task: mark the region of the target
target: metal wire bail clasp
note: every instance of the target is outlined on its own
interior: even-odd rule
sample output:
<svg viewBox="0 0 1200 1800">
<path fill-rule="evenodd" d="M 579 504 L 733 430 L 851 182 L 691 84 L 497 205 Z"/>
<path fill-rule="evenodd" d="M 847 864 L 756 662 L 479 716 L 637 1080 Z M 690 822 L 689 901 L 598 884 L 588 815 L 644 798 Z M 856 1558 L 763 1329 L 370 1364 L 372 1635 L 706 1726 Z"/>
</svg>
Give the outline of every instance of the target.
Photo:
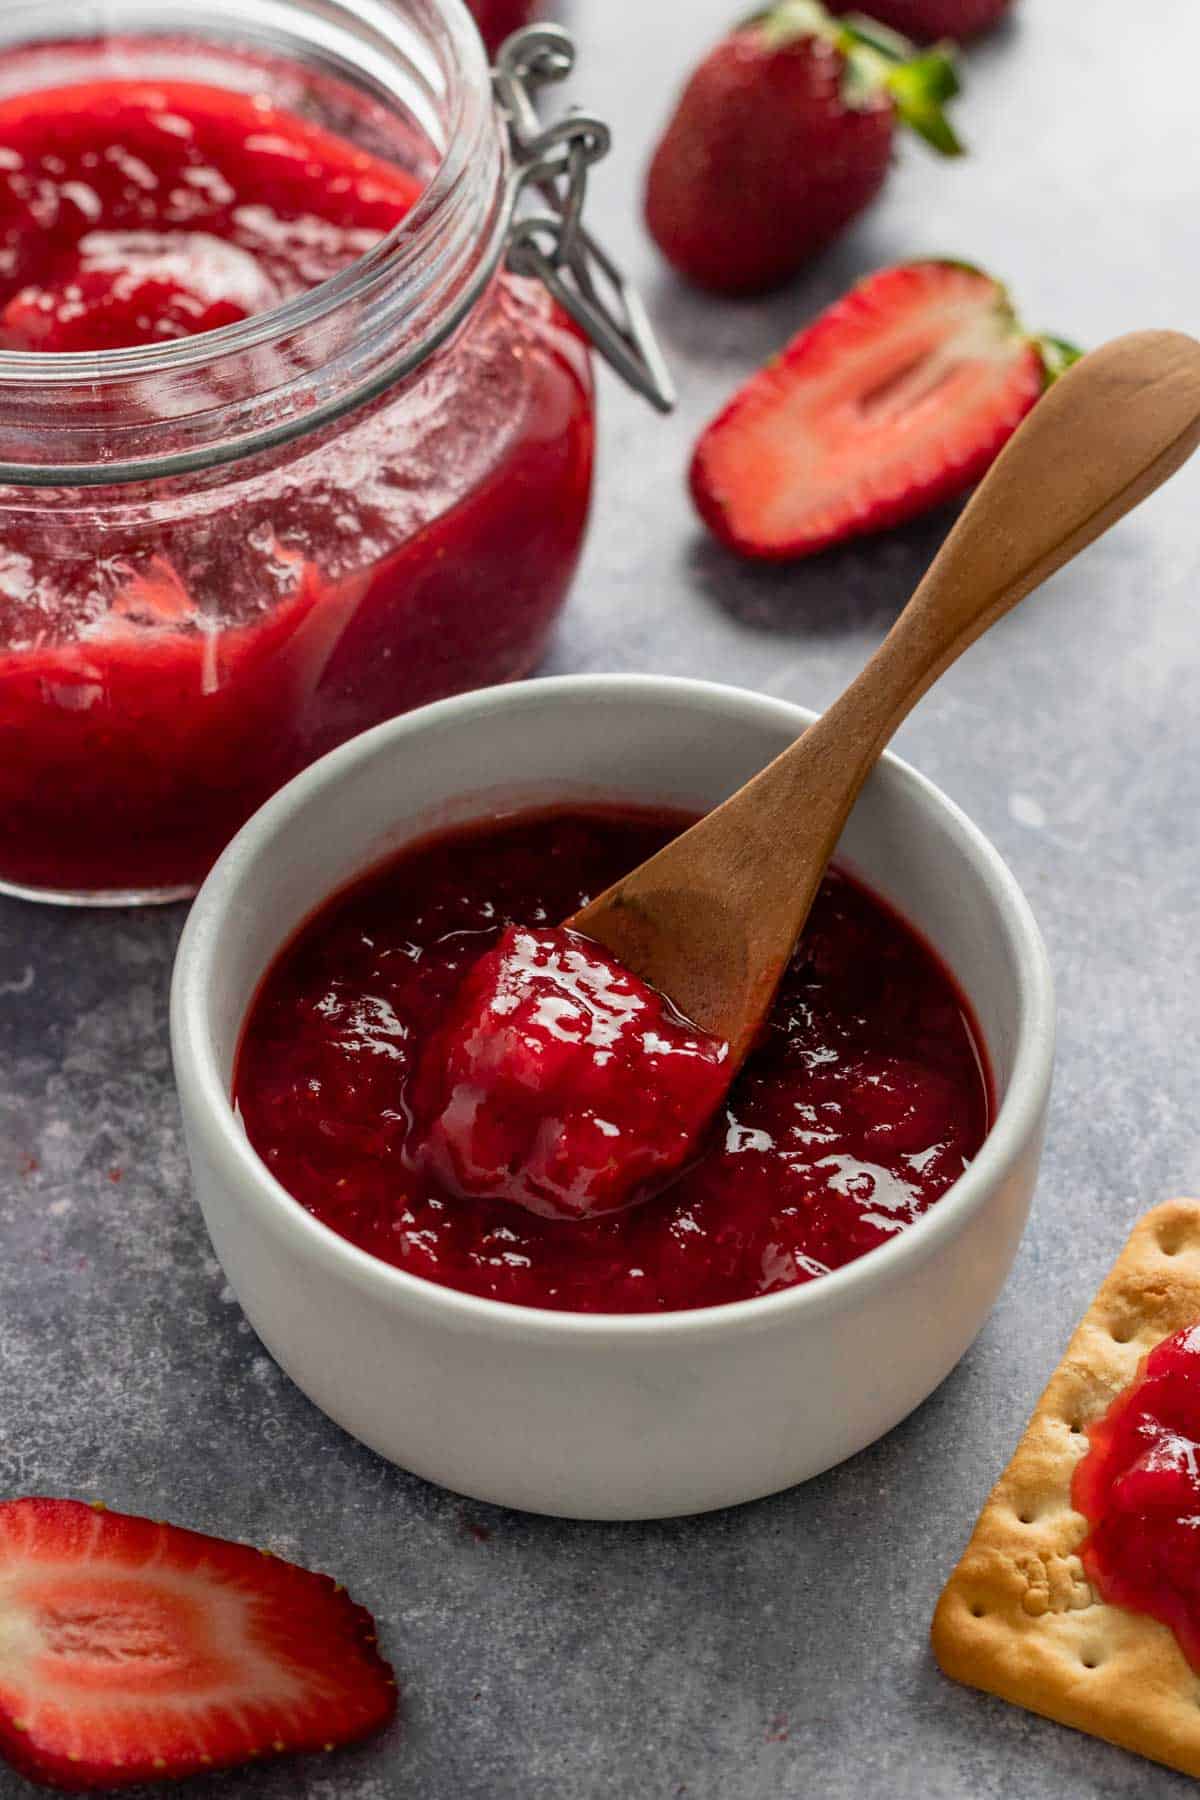
<svg viewBox="0 0 1200 1800">
<path fill-rule="evenodd" d="M 537 276 L 582 329 L 609 364 L 660 411 L 670 412 L 676 398 L 673 384 L 640 297 L 582 223 L 589 168 L 607 154 L 612 139 L 605 123 L 572 107 L 559 121 L 544 127 L 535 111 L 534 96 L 539 89 L 567 78 L 575 63 L 575 46 L 569 32 L 553 24 L 526 28 L 509 37 L 501 48 L 492 77 L 497 101 L 507 123 L 511 164 L 507 266 L 516 273 Z M 518 206 L 527 193 L 536 193 L 541 204 L 533 211 Z"/>
</svg>

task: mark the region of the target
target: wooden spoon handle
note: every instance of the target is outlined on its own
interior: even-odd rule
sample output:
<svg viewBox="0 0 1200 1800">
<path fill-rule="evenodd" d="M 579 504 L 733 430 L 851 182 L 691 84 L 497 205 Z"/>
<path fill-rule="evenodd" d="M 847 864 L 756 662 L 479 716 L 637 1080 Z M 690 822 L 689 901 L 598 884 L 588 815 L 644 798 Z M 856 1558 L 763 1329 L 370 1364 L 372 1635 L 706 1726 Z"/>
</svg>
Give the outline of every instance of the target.
<svg viewBox="0 0 1200 1800">
<path fill-rule="evenodd" d="M 914 596 L 862 674 L 802 737 L 733 797 L 576 915 L 573 922 L 667 992 L 690 1018 L 728 1040 L 734 1069 L 748 1048 L 798 936 L 854 801 L 888 739 L 931 684 L 983 631 L 1169 477 L 1200 442 L 1200 344 L 1179 333 L 1145 332 L 1123 337 L 1082 359 L 1039 401 L 981 483 Z"/>
<path fill-rule="evenodd" d="M 957 522 L 907 607 L 861 675 L 812 729 L 836 734 L 845 752 L 848 721 L 855 721 L 853 764 L 865 775 L 909 711 L 952 662 L 990 626 L 1172 475 L 1200 443 L 1200 343 L 1178 332 L 1145 331 L 1118 338 L 1082 359 L 1056 382 L 1010 440 Z"/>
</svg>

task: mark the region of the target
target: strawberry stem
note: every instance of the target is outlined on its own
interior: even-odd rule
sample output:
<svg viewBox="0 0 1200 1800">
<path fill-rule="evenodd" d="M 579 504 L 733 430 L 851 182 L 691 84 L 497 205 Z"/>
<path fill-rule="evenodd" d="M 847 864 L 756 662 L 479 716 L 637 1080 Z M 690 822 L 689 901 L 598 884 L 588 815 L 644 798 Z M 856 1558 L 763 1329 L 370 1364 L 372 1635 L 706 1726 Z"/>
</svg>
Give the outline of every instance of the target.
<svg viewBox="0 0 1200 1800">
<path fill-rule="evenodd" d="M 917 53 L 910 41 L 863 15 L 853 14 L 841 20 L 840 47 L 846 57 L 851 80 L 860 81 L 868 93 L 883 88 L 893 97 L 899 118 L 941 154 L 949 156 L 961 155 L 964 148 L 944 110 L 945 103 L 959 94 L 960 86 L 951 46 L 945 43 Z"/>
<path fill-rule="evenodd" d="M 778 0 L 745 20 L 742 28 L 757 28 L 771 50 L 780 50 L 803 38 L 819 37 L 841 53 L 845 64 L 843 97 L 850 108 L 861 108 L 883 90 L 891 96 L 900 119 L 940 153 L 951 156 L 963 154 L 963 146 L 945 114 L 944 105 L 960 91 L 951 45 L 943 44 L 919 53 L 908 39 L 862 14 L 833 18 L 817 0 Z"/>
<path fill-rule="evenodd" d="M 934 49 L 891 71 L 886 84 L 895 102 L 901 119 L 939 153 L 949 157 L 964 154 L 964 147 L 943 109 L 945 102 L 959 92 L 959 83 L 953 63 L 945 52 Z"/>
<path fill-rule="evenodd" d="M 1041 356 L 1046 387 L 1048 387 L 1084 354 L 1082 350 L 1065 340 L 1043 333 L 1033 340 Z"/>
</svg>

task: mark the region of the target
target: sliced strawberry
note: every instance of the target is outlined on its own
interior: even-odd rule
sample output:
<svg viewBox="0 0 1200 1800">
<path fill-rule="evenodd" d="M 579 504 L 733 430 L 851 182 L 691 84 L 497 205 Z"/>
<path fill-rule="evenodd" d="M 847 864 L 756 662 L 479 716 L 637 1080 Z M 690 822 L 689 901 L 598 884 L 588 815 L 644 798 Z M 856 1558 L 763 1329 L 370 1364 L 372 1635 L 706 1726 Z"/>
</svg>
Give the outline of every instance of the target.
<svg viewBox="0 0 1200 1800">
<path fill-rule="evenodd" d="M 1055 339 L 1033 340 L 1020 327 L 1002 286 L 978 269 L 951 262 L 925 262 L 897 266 L 870 276 L 797 336 L 777 358 L 747 383 L 699 438 L 689 478 L 697 508 L 716 536 L 745 556 L 785 560 L 910 519 L 976 483 L 1056 373 L 1078 354 Z"/>
<path fill-rule="evenodd" d="M 245 1546 L 65 1499 L 27 1498 L 0 1503 L 0 1750 L 23 1774 L 64 1791 L 111 1789 L 297 1750 L 328 1749 L 363 1737 L 392 1718 L 397 1698 L 392 1672 L 376 1651 L 373 1621 L 330 1580 Z"/>
</svg>

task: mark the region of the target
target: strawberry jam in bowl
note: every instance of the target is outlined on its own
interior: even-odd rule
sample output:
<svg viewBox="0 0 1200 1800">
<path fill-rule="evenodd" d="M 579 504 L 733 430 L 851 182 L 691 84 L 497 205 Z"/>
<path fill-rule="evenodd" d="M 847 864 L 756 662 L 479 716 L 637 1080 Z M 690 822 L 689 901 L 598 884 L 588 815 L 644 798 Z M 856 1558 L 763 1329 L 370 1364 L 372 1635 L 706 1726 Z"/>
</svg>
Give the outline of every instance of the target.
<svg viewBox="0 0 1200 1800">
<path fill-rule="evenodd" d="M 483 50 L 466 13 L 450 0 L 269 0 L 152 6 L 117 0 L 101 9 L 106 38 L 71 37 L 71 9 L 15 4 L 0 21 L 0 862 L 0 887 L 36 898 L 95 902 L 164 899 L 193 891 L 224 844 L 262 801 L 309 762 L 360 730 L 436 697 L 524 675 L 538 662 L 574 571 L 588 515 L 593 453 L 593 385 L 586 340 L 540 282 L 503 266 L 514 186 Z"/>
<path fill-rule="evenodd" d="M 827 878 L 761 1039 L 729 1093 L 723 1046 L 678 1017 L 668 1002 L 582 937 L 545 923 L 568 916 L 692 822 L 651 812 L 567 808 L 524 813 L 412 846 L 325 907 L 271 969 L 247 1021 L 234 1092 L 249 1139 L 273 1174 L 313 1215 L 386 1262 L 459 1289 L 519 1304 L 606 1313 L 680 1310 L 746 1299 L 817 1279 L 905 1230 L 941 1198 L 978 1152 L 986 1134 L 990 1096 L 983 1052 L 966 1003 L 932 953 L 866 888 L 836 871 Z"/>
<path fill-rule="evenodd" d="M 204 883 L 184 929 L 172 988 L 172 1046 L 194 1184 L 216 1253 L 255 1331 L 304 1391 L 346 1429 L 406 1468 L 480 1499 L 570 1517 L 636 1518 L 700 1511 L 772 1492 L 824 1470 L 894 1426 L 947 1375 L 979 1329 L 1016 1253 L 1040 1156 L 1053 1046 L 1053 999 L 1044 948 L 1019 889 L 990 846 L 949 801 L 894 757 L 885 757 L 863 791 L 763 1035 L 731 1086 L 722 1046 L 567 923 L 581 902 L 739 787 L 798 736 L 813 716 L 790 704 L 697 682 L 616 676 L 539 680 L 444 700 L 363 734 L 303 772 L 244 826 Z"/>
</svg>

